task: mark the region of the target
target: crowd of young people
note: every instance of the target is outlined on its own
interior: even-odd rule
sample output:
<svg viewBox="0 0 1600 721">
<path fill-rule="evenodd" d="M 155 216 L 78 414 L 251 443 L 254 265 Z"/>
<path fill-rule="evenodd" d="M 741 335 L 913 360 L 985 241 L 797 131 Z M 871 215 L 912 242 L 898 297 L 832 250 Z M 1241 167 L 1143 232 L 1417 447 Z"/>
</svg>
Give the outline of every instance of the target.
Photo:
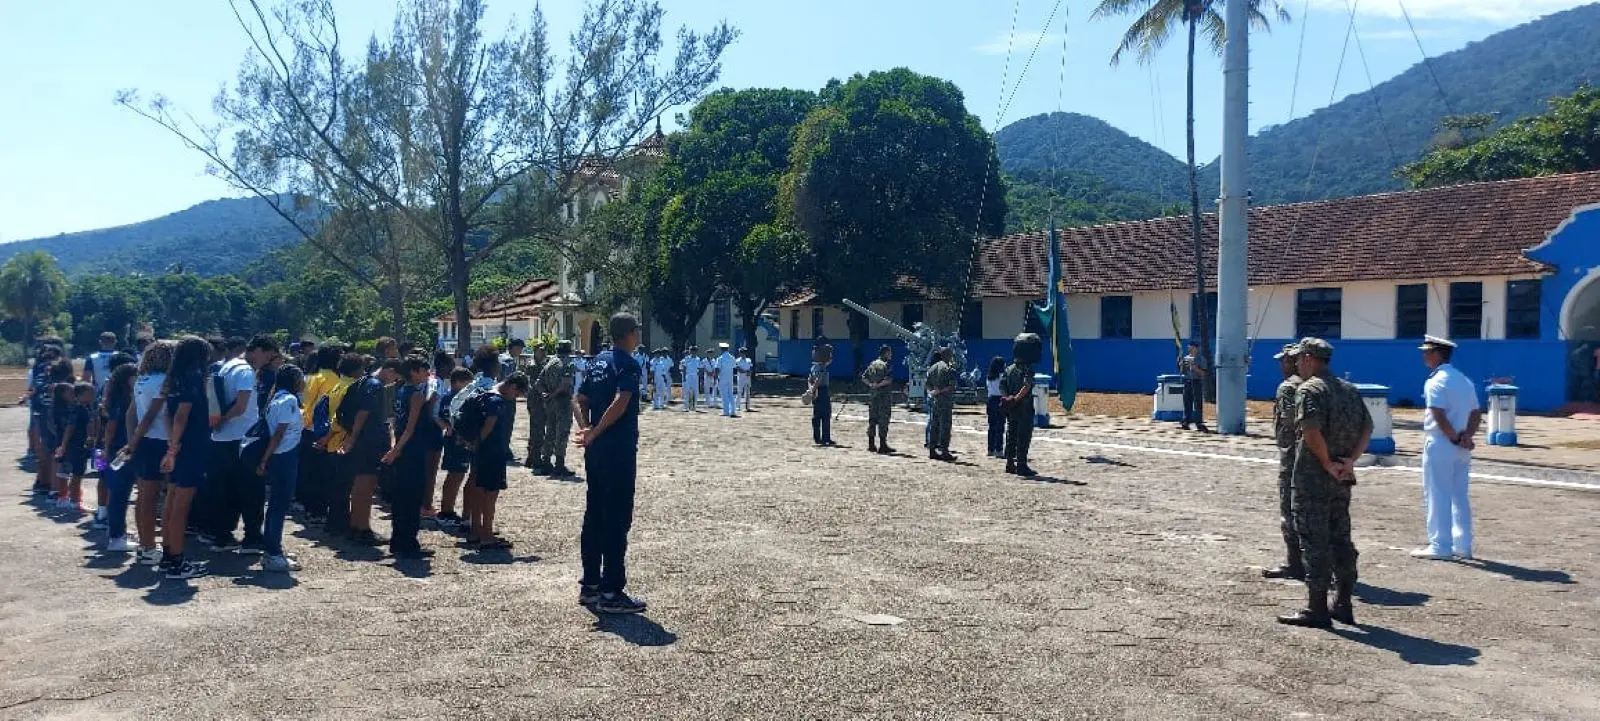
<svg viewBox="0 0 1600 721">
<path fill-rule="evenodd" d="M 432 554 L 418 541 L 426 517 L 476 550 L 509 550 L 513 544 L 496 533 L 497 498 L 507 485 L 517 401 L 528 395 L 532 382 L 490 346 L 478 349 L 463 367 L 448 353 L 425 355 L 385 337 L 369 357 L 340 346 L 302 342 L 282 350 L 273 337 L 137 339 L 133 349 L 119 350 L 119 337 L 107 332 L 98 351 L 83 360 L 81 375 L 59 339 L 44 339 L 36 352 L 27 397 L 34 492 L 56 512 L 93 515 L 92 527 L 105 530 L 104 552 L 132 554 L 135 564 L 155 567 L 168 578 L 187 580 L 207 573 L 189 548 L 197 543 L 215 552 L 260 556 L 262 571 L 289 573 L 301 567 L 283 543 L 285 519 L 295 513 L 306 527 L 322 526 L 324 538 L 369 546 L 386 545 L 396 559 L 419 559 Z M 603 613 L 638 613 L 645 605 L 625 595 L 623 556 L 632 515 L 640 370 L 632 355 L 638 343 L 637 321 L 624 314 L 612 321 L 616 347 L 588 364 L 569 411 L 578 423 L 577 444 L 585 448 L 589 485 L 582 545 L 585 571 L 579 601 Z M 393 528 L 387 540 L 372 530 L 374 500 L 388 503 Z M 94 507 L 84 504 L 83 481 L 98 471 Z M 446 473 L 435 508 L 436 475 Z M 126 524 L 131 504 L 135 523 L 132 534 Z"/>
</svg>

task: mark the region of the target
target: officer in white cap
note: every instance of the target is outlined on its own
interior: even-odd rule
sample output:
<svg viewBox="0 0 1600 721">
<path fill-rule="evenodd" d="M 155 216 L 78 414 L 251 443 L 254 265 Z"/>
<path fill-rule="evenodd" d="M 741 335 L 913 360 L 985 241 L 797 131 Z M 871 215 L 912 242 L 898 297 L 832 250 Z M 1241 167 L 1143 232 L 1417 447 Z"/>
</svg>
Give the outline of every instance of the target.
<svg viewBox="0 0 1600 721">
<path fill-rule="evenodd" d="M 1473 531 L 1468 489 L 1471 455 L 1481 416 L 1474 382 L 1451 364 L 1457 345 L 1449 340 L 1429 335 L 1419 347 L 1425 364 L 1432 370 L 1424 386 L 1425 413 L 1423 418 L 1424 442 L 1422 454 L 1424 502 L 1429 545 L 1412 551 L 1412 557 L 1433 560 L 1447 560 L 1455 557 L 1470 559 L 1473 553 Z"/>
<path fill-rule="evenodd" d="M 736 361 L 730 350 L 730 345 L 724 342 L 719 344 L 718 348 L 720 352 L 714 361 L 715 375 L 718 397 L 720 401 L 723 416 L 732 417 L 737 416 L 737 400 L 734 394 L 734 377 L 736 366 Z"/>
</svg>

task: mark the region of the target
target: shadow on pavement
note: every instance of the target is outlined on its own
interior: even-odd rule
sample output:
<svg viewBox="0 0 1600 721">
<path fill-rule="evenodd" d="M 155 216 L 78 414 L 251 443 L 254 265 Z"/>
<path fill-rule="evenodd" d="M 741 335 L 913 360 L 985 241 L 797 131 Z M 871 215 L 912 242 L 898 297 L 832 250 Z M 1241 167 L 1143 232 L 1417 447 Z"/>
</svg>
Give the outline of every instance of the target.
<svg viewBox="0 0 1600 721">
<path fill-rule="evenodd" d="M 1423 606 L 1431 597 L 1428 593 L 1399 591 L 1358 582 L 1355 589 L 1355 597 L 1364 604 L 1377 606 L 1394 607 L 1408 607 Z"/>
<path fill-rule="evenodd" d="M 589 609 L 596 616 L 593 630 L 613 634 L 633 645 L 647 647 L 659 647 L 671 645 L 677 641 L 678 636 L 643 614 L 623 615 L 601 614 Z"/>
<path fill-rule="evenodd" d="M 480 565 L 507 565 L 517 563 L 537 563 L 541 558 L 533 554 L 528 554 L 521 556 L 516 556 L 510 549 L 493 549 L 491 550 L 474 550 L 461 556 L 460 560 L 465 563 Z"/>
<path fill-rule="evenodd" d="M 153 567 L 134 564 L 126 566 L 121 573 L 111 576 L 103 576 L 113 581 L 116 586 L 125 589 L 139 589 L 159 585 L 163 579 L 158 570 Z"/>
<path fill-rule="evenodd" d="M 393 567 L 405 577 L 415 579 L 431 577 L 433 572 L 432 561 L 428 556 L 423 558 L 397 559 L 393 562 Z"/>
<path fill-rule="evenodd" d="M 1358 631 L 1343 628 L 1333 631 L 1337 635 L 1374 648 L 1393 652 L 1407 663 L 1417 665 L 1442 666 L 1476 666 L 1476 660 L 1481 654 L 1479 649 L 1467 646 L 1445 643 L 1409 635 L 1402 632 L 1371 625 L 1361 625 Z"/>
<path fill-rule="evenodd" d="M 1557 570 L 1533 569 L 1490 560 L 1477 559 L 1470 561 L 1463 561 L 1462 565 L 1509 577 L 1518 581 L 1541 583 L 1566 584 L 1573 584 L 1577 583 L 1566 571 Z"/>
<path fill-rule="evenodd" d="M 1101 455 L 1087 455 L 1080 458 L 1087 463 L 1094 464 L 1109 465 L 1122 468 L 1132 468 L 1136 465 L 1119 459 L 1111 458 Z"/>
<path fill-rule="evenodd" d="M 253 574 L 236 577 L 231 581 L 235 586 L 246 587 L 254 587 L 272 590 L 289 590 L 299 585 L 297 579 L 290 573 L 259 571 Z"/>
<path fill-rule="evenodd" d="M 169 606 L 180 605 L 191 601 L 196 597 L 197 589 L 185 580 L 175 580 L 161 578 L 155 587 L 147 591 L 143 599 L 147 603 L 157 606 Z"/>
</svg>

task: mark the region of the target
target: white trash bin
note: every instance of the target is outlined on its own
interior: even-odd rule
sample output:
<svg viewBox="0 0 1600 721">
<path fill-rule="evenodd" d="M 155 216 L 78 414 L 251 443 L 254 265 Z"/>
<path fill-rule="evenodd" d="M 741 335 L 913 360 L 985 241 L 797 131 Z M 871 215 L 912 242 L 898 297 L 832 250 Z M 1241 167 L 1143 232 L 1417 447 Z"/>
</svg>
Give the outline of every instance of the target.
<svg viewBox="0 0 1600 721">
<path fill-rule="evenodd" d="M 1052 381 L 1051 375 L 1035 373 L 1032 390 L 1034 411 L 1034 427 L 1044 428 L 1049 426 L 1049 406 L 1048 402 L 1050 385 Z"/>
<path fill-rule="evenodd" d="M 1515 422 L 1518 388 L 1512 385 L 1496 383 L 1489 386 L 1487 390 L 1489 403 L 1489 428 L 1488 441 L 1491 445 L 1508 446 L 1518 446 L 1518 441 Z"/>
<path fill-rule="evenodd" d="M 1156 390 L 1154 394 L 1152 420 L 1168 422 L 1182 422 L 1184 413 L 1183 400 L 1184 377 L 1177 374 L 1158 375 Z"/>
<path fill-rule="evenodd" d="M 1395 453 L 1396 446 L 1392 436 L 1393 423 L 1391 407 L 1389 401 L 1390 387 L 1378 384 L 1355 384 L 1362 397 L 1373 423 L 1373 429 L 1366 453 L 1377 455 L 1391 455 Z"/>
</svg>

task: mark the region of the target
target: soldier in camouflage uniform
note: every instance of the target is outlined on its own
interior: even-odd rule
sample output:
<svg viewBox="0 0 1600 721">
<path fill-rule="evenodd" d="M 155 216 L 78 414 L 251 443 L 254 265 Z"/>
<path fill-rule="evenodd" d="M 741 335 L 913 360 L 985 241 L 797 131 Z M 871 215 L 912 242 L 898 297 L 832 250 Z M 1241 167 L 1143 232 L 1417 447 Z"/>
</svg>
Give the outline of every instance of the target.
<svg viewBox="0 0 1600 721">
<path fill-rule="evenodd" d="M 536 473 L 542 474 L 548 472 L 547 455 L 544 450 L 546 418 L 545 400 L 548 392 L 538 382 L 548 361 L 548 351 L 543 343 L 535 343 L 533 359 L 528 368 L 528 374 L 532 382 L 526 400 L 526 404 L 529 420 L 528 450 L 525 464 Z"/>
<path fill-rule="evenodd" d="M 955 457 L 949 452 L 953 415 L 954 392 L 957 384 L 956 372 L 950 364 L 951 352 L 949 348 L 940 348 L 935 355 L 936 361 L 928 370 L 925 388 L 931 401 L 930 416 L 929 457 L 936 460 L 954 461 Z"/>
<path fill-rule="evenodd" d="M 1297 437 L 1292 503 L 1305 569 L 1309 600 L 1307 609 L 1277 618 L 1283 624 L 1329 629 L 1333 620 L 1354 625 L 1351 596 L 1357 579 L 1357 552 L 1351 539 L 1350 500 L 1355 480 L 1353 464 L 1365 451 L 1372 429 L 1372 421 L 1358 390 L 1348 382 L 1334 377 L 1327 366 L 1334 349 L 1325 340 L 1308 338 L 1299 342 L 1298 373 L 1303 380 L 1296 393 L 1295 414 Z M 1330 580 L 1337 581 L 1337 599 L 1330 611 L 1327 598 Z"/>
<path fill-rule="evenodd" d="M 538 381 L 548 392 L 545 402 L 545 439 L 544 452 L 553 458 L 550 473 L 559 476 L 569 476 L 573 473 L 564 464 L 572 418 L 571 402 L 575 380 L 576 370 L 571 358 L 572 344 L 570 340 L 563 340 L 558 344 L 557 357 L 549 361 L 541 372 Z"/>
<path fill-rule="evenodd" d="M 1288 344 L 1273 358 L 1280 362 L 1280 371 L 1285 379 L 1278 385 L 1274 413 L 1274 427 L 1280 462 L 1278 475 L 1279 487 L 1281 530 L 1286 546 L 1287 562 L 1279 567 L 1262 570 L 1263 577 L 1271 579 L 1304 579 L 1305 575 L 1292 507 L 1292 486 L 1296 441 L 1295 405 L 1296 393 L 1302 381 L 1297 368 L 1299 349 L 1298 344 Z"/>
<path fill-rule="evenodd" d="M 890 366 L 893 351 L 888 345 L 880 346 L 879 357 L 869 364 L 861 377 L 869 392 L 868 451 L 884 454 L 889 454 L 895 451 L 887 444 L 887 434 L 892 412 L 891 407 L 892 386 L 893 382 Z"/>
<path fill-rule="evenodd" d="M 1034 424 L 1033 413 L 1033 381 L 1034 371 L 1033 364 L 1014 359 L 1006 368 L 1001 378 L 1002 407 L 1006 418 L 1006 429 L 1004 454 L 1006 459 L 1005 473 L 1029 477 L 1037 475 L 1029 466 L 1028 458 Z"/>
</svg>

